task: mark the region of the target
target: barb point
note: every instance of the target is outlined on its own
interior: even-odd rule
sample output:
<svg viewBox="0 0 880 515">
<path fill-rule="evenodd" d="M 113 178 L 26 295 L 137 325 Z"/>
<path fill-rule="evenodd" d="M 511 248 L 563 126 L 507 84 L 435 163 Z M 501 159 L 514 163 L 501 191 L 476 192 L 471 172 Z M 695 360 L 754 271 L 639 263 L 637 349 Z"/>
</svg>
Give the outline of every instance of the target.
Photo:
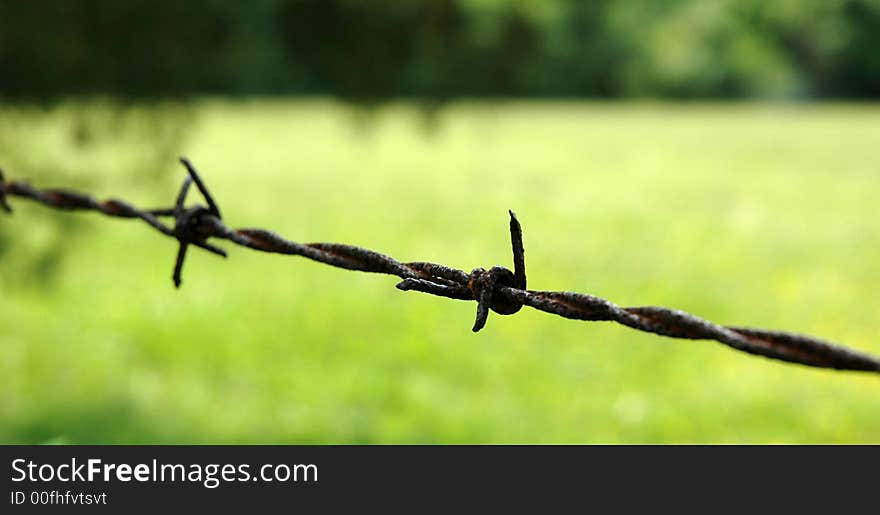
<svg viewBox="0 0 880 515">
<path fill-rule="evenodd" d="M 181 156 L 180 161 L 185 167 L 187 169 L 189 176 L 196 185 L 207 203 L 210 210 L 213 215 L 222 220 L 222 216 L 218 207 L 212 196 L 193 165 L 185 156 Z"/>
<path fill-rule="evenodd" d="M 0 169 L 0 207 L 8 213 L 12 214 L 12 208 L 7 202 L 5 192 L 6 194 L 5 187 L 5 181 L 2 169 Z"/>
</svg>

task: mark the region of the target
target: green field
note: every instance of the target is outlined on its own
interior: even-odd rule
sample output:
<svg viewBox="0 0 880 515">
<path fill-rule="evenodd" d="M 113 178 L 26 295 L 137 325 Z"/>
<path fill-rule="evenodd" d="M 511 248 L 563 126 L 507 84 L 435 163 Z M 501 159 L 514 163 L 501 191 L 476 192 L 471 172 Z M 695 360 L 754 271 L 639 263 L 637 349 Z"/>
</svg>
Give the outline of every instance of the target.
<svg viewBox="0 0 880 515">
<path fill-rule="evenodd" d="M 4 443 L 740 443 L 880 442 L 880 376 L 806 368 L 743 354 L 713 342 L 673 340 L 607 323 L 578 323 L 528 309 L 508 318 L 493 313 L 481 334 L 471 334 L 475 304 L 396 290 L 394 277 L 348 272 L 294 257 L 262 254 L 230 246 L 227 260 L 192 249 L 179 292 L 170 281 L 176 245 L 137 221 L 108 220 L 94 214 L 57 213 L 13 198 L 14 216 L 0 216 L 0 440 Z M 75 186 L 149 207 L 172 202 L 183 173 L 172 161 L 178 149 L 200 167 L 231 226 L 271 228 L 296 241 L 344 242 L 368 247 L 404 260 L 429 260 L 464 269 L 511 264 L 506 210 L 514 209 L 523 225 L 530 288 L 593 293 L 625 306 L 660 305 L 683 309 L 720 323 L 803 332 L 880 354 L 880 145 L 880 105 L 705 105 L 565 103 L 460 103 L 442 110 L 431 126 L 413 106 L 396 103 L 365 117 L 329 101 L 203 101 L 188 108 L 186 134 L 161 157 L 163 172 L 145 179 L 127 168 L 135 152 L 148 153 L 135 136 L 83 151 L 68 141 L 69 113 L 62 107 L 37 116 L 15 111 L 14 164 L 0 151 L 0 163 L 9 178 L 32 178 L 40 186 Z M 62 178 L 45 171 L 54 166 L 67 167 Z"/>
</svg>

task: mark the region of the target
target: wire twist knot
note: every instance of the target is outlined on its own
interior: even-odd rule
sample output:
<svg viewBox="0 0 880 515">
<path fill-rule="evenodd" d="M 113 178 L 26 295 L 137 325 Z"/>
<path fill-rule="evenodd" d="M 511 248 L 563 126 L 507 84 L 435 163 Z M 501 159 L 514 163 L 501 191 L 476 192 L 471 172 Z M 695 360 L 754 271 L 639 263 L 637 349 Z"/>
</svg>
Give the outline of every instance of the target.
<svg viewBox="0 0 880 515">
<path fill-rule="evenodd" d="M 475 268 L 470 275 L 467 287 L 473 294 L 473 298 L 478 302 L 477 318 L 473 329 L 474 333 L 478 331 L 484 326 L 487 319 L 489 309 L 501 315 L 510 315 L 519 311 L 523 305 L 521 301 L 504 299 L 497 294 L 498 288 L 504 286 L 519 289 L 525 289 L 523 285 L 519 284 L 514 273 L 502 266 L 495 266 L 488 270 L 481 268 Z"/>
</svg>

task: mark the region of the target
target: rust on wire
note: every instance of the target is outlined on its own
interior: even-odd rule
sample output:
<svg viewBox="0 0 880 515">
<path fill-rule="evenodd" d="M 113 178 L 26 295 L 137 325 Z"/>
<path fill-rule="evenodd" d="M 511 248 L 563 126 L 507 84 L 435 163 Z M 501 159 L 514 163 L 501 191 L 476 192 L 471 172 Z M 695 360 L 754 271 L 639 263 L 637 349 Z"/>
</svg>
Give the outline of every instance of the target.
<svg viewBox="0 0 880 515">
<path fill-rule="evenodd" d="M 188 159 L 180 158 L 188 173 L 172 208 L 142 210 L 118 199 L 100 201 L 89 195 L 66 190 L 41 190 L 19 181 L 6 182 L 0 170 L 0 207 L 12 214 L 7 197 L 26 198 L 59 210 L 90 210 L 114 217 L 140 219 L 160 233 L 178 240 L 178 251 L 172 276 L 175 287 L 181 286 L 184 261 L 189 246 L 193 245 L 226 258 L 226 252 L 208 241 L 219 239 L 262 252 L 296 255 L 343 269 L 392 275 L 401 278 L 396 287 L 403 291 L 415 291 L 458 300 L 476 301 L 477 308 L 473 331 L 477 332 L 485 326 L 490 311 L 503 315 L 515 314 L 524 306 L 571 319 L 589 321 L 611 321 L 638 330 L 678 339 L 714 340 L 741 351 L 788 362 L 833 369 L 880 372 L 880 358 L 869 354 L 814 337 L 792 333 L 718 325 L 681 311 L 660 307 L 621 307 L 607 300 L 590 295 L 572 292 L 539 291 L 527 289 L 524 248 L 520 223 L 513 211 L 509 212 L 513 271 L 500 265 L 488 269 L 476 268 L 469 272 L 429 262 L 400 262 L 391 257 L 368 249 L 346 244 L 293 242 L 269 230 L 254 228 L 232 229 L 224 223 L 218 206 L 196 169 Z M 187 195 L 193 182 L 207 204 L 186 207 Z M 160 220 L 165 217 L 173 218 L 173 228 Z"/>
</svg>

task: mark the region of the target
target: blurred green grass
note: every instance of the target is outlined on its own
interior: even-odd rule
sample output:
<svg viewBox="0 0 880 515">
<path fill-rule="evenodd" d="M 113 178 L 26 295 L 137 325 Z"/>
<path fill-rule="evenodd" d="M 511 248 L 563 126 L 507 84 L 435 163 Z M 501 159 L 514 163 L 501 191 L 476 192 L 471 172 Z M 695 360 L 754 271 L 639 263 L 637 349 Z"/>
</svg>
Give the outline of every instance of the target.
<svg viewBox="0 0 880 515">
<path fill-rule="evenodd" d="M 94 215 L 51 214 L 81 219 L 81 226 L 51 284 L 38 286 L 17 278 L 28 263 L 15 252 L 32 239 L 64 238 L 30 223 L 41 207 L 13 200 L 16 214 L 3 219 L 7 251 L 0 259 L 0 375 L 0 442 L 11 443 L 426 443 L 880 442 L 880 380 L 874 376 L 811 369 L 748 356 L 712 342 L 672 340 L 605 323 L 579 323 L 525 309 L 511 318 L 492 314 L 483 333 L 470 333 L 475 305 L 395 290 L 392 277 L 347 272 L 300 259 L 230 248 L 229 260 L 191 251 L 180 292 L 173 289 L 170 277 L 176 246 L 137 222 L 104 220 Z M 332 101 L 203 101 L 193 108 L 195 120 L 184 151 L 202 171 L 231 226 L 271 228 L 297 241 L 330 241 L 364 245 L 403 260 L 429 260 L 465 269 L 510 263 L 506 210 L 514 208 L 523 223 L 530 288 L 586 291 L 624 305 L 661 305 L 683 309 L 720 323 L 805 332 L 879 354 L 880 223 L 878 219 L 880 107 L 869 105 L 690 105 L 571 103 L 457 103 L 440 112 L 431 131 L 413 105 L 393 103 L 365 122 Z M 91 191 L 152 206 L 160 197 L 123 184 L 130 178 L 120 168 Z M 37 154 L 63 151 L 33 133 L 21 140 Z M 28 177 L 28 170 L 6 170 L 9 177 Z M 167 184 L 168 203 L 177 193 Z"/>
</svg>

